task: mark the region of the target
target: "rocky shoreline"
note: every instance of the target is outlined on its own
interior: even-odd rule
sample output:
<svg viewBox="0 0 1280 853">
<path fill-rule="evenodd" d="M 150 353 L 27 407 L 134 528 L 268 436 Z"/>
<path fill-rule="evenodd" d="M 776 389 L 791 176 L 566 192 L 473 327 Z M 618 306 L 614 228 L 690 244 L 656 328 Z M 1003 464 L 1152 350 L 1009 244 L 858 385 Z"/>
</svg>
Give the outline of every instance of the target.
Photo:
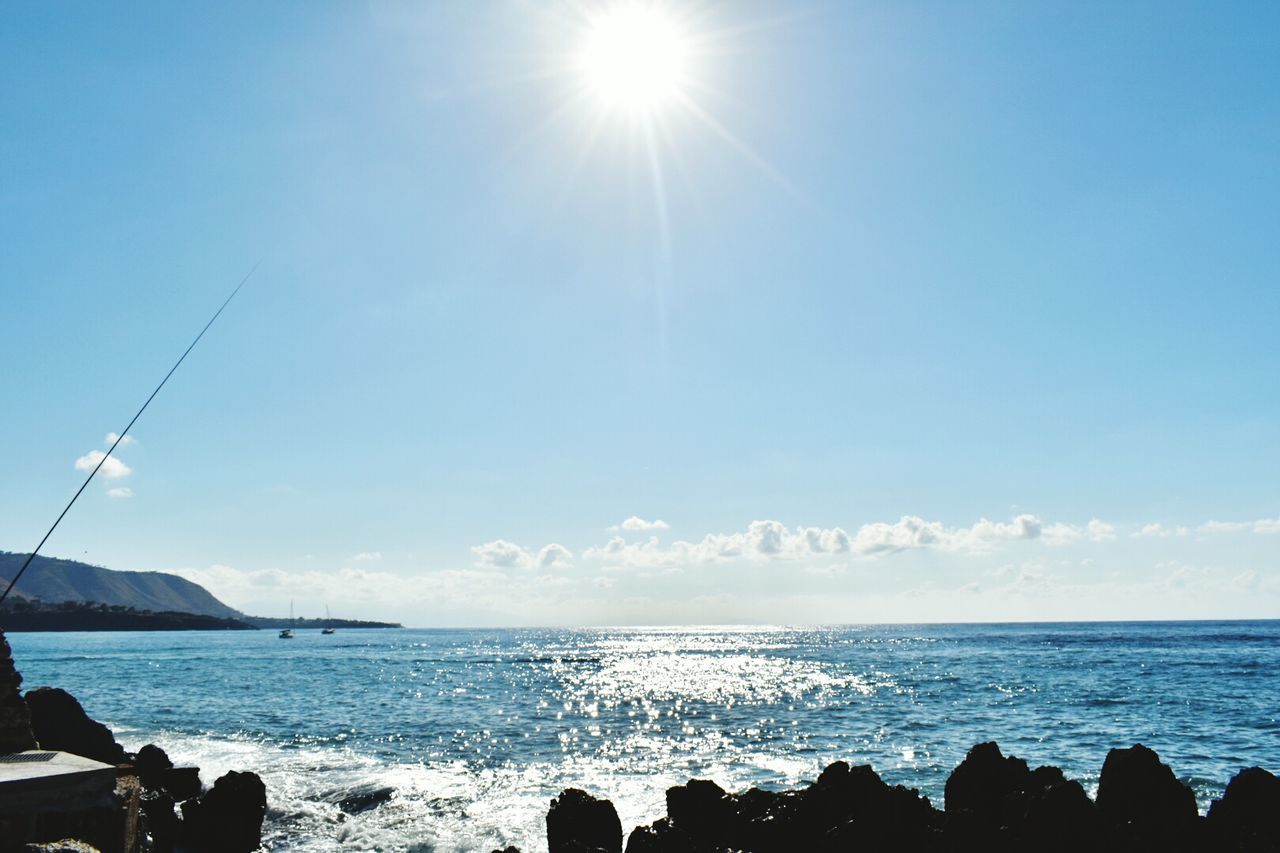
<svg viewBox="0 0 1280 853">
<path fill-rule="evenodd" d="M 870 766 L 833 762 L 810 786 L 776 793 L 755 788 L 732 795 L 710 780 L 695 780 L 666 790 L 667 816 L 633 829 L 625 839 L 614 804 L 577 789 L 567 789 L 551 802 L 546 821 L 549 853 L 775 853 L 875 850 L 910 851 L 1133 851 L 1280 851 L 1280 778 L 1259 767 L 1247 768 L 1236 775 L 1203 816 L 1198 813 L 1194 794 L 1153 751 L 1140 744 L 1108 752 L 1095 799 L 1090 798 L 1078 781 L 1067 779 L 1059 768 L 1047 765 L 1031 769 L 1023 759 L 1004 755 L 994 741 L 974 746 L 946 781 L 943 810 L 913 789 L 885 784 Z M 493 853 L 520 853 L 515 847 Z"/>
<path fill-rule="evenodd" d="M 91 719 L 73 696 L 60 688 L 41 687 L 20 693 L 22 678 L 13 665 L 9 645 L 0 631 L 0 757 L 44 757 L 51 753 L 65 753 L 87 759 L 110 775 L 114 767 L 114 791 L 108 774 L 105 792 L 88 798 L 73 783 L 64 794 L 33 777 L 30 784 L 9 782 L 0 794 L 0 851 L 99 851 L 105 853 L 192 851 L 196 853 L 250 853 L 261 846 L 261 831 L 267 808 L 266 788 L 256 773 L 229 771 L 206 789 L 196 767 L 175 767 L 161 748 L 147 744 L 135 754 L 126 752 L 106 726 Z M 32 808 L 22 789 L 52 791 L 61 798 L 51 807 Z M 6 790 L 16 784 L 20 790 Z"/>
</svg>

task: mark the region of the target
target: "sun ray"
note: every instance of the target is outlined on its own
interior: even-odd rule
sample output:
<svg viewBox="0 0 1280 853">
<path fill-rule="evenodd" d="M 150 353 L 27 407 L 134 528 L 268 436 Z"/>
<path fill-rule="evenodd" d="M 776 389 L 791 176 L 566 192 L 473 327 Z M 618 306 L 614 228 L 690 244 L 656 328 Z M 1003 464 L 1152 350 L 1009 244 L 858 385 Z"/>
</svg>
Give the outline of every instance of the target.
<svg viewBox="0 0 1280 853">
<path fill-rule="evenodd" d="M 702 107 L 693 99 L 683 95 L 678 98 L 679 104 L 711 131 L 780 187 L 797 199 L 804 200 L 803 196 L 795 185 L 784 175 L 765 160 Z"/>
<path fill-rule="evenodd" d="M 655 212 L 658 223 L 659 248 L 654 278 L 655 307 L 659 328 L 659 345 L 662 359 L 665 364 L 667 353 L 666 284 L 671 256 L 671 239 L 665 180 L 653 128 L 653 121 L 644 121 L 644 138 L 653 189 Z"/>
<path fill-rule="evenodd" d="M 595 4 L 566 0 L 555 7 L 543 7 L 558 44 L 525 59 L 543 73 L 526 75 L 529 81 L 554 76 L 561 84 L 560 94 L 507 147 L 516 158 L 550 144 L 561 149 L 556 185 L 546 187 L 550 211 L 561 210 L 576 188 L 583 186 L 584 171 L 602 169 L 621 177 L 625 168 L 631 198 L 604 203 L 639 205 L 634 210 L 652 225 L 653 288 L 664 339 L 666 289 L 679 232 L 674 221 L 686 199 L 694 204 L 693 216 L 706 213 L 698 182 L 699 167 L 685 160 L 704 156 L 686 144 L 698 135 L 730 148 L 742 160 L 792 197 L 804 200 L 796 185 L 724 122 L 722 107 L 749 110 L 751 104 L 740 102 L 711 84 L 709 61 L 750 51 L 751 34 L 785 25 L 797 15 L 780 15 L 727 27 L 715 26 L 733 16 L 717 14 L 725 5 L 699 0 L 680 5 L 668 0 L 604 0 Z M 551 128 L 562 128 L 565 139 L 552 143 Z M 535 181 L 547 175 L 542 169 L 534 173 Z"/>
<path fill-rule="evenodd" d="M 670 227 L 668 211 L 666 185 L 657 143 L 655 139 L 652 121 L 643 122 L 645 149 L 652 181 L 655 210 L 659 232 L 660 254 L 664 263 L 670 258 Z"/>
</svg>

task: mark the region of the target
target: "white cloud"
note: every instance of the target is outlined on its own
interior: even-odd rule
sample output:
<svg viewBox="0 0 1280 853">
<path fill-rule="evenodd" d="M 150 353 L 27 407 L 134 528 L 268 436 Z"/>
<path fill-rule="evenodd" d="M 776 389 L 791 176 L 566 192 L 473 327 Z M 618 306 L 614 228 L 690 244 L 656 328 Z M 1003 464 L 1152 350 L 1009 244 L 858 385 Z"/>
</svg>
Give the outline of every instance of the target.
<svg viewBox="0 0 1280 853">
<path fill-rule="evenodd" d="M 1044 541 L 1048 544 L 1054 546 L 1068 545 L 1077 542 L 1084 537 L 1083 531 L 1077 526 L 1057 522 L 1051 525 L 1045 526 L 1042 531 Z"/>
<path fill-rule="evenodd" d="M 1200 526 L 1199 531 L 1206 533 L 1217 533 L 1252 532 L 1261 534 L 1280 533 L 1280 517 L 1272 519 L 1258 519 L 1254 521 L 1230 522 L 1211 520 Z"/>
<path fill-rule="evenodd" d="M 359 561 L 363 562 L 368 561 L 376 561 L 381 560 L 383 555 L 380 551 L 368 551 L 355 554 L 351 558 L 352 561 Z"/>
<path fill-rule="evenodd" d="M 603 546 L 584 550 L 583 558 L 589 560 L 603 560 L 615 565 L 638 566 L 665 566 L 722 562 L 737 559 L 761 560 L 782 559 L 798 559 L 814 555 L 847 553 L 850 549 L 850 537 L 841 529 L 804 528 L 790 529 L 778 521 L 758 520 L 752 522 L 745 531 L 726 534 L 708 534 L 699 542 L 677 541 L 664 548 L 654 536 L 643 542 L 629 543 L 621 537 L 615 537 Z"/>
<path fill-rule="evenodd" d="M 661 547 L 657 539 L 653 537 L 642 543 L 629 543 L 621 537 L 614 536 L 604 546 L 586 549 L 582 555 L 584 560 L 603 560 L 615 565 L 662 565 L 670 562 L 668 555 Z"/>
<path fill-rule="evenodd" d="M 134 494 L 131 488 L 127 487 L 117 487 L 107 490 L 107 496 L 114 498 L 130 498 Z"/>
<path fill-rule="evenodd" d="M 88 472 L 92 471 L 106 457 L 98 474 L 106 479 L 116 479 L 127 476 L 132 473 L 132 469 L 123 462 L 114 456 L 107 457 L 103 451 L 93 450 L 74 461 L 74 465 L 77 470 Z"/>
<path fill-rule="evenodd" d="M 863 554 L 891 553 L 899 551 L 926 548 L 955 552 L 986 552 L 999 542 L 1038 539 L 1047 531 L 1042 521 L 1032 514 L 1022 514 L 1007 522 L 996 522 L 983 518 L 969 528 L 948 528 L 940 522 L 929 522 L 917 516 L 904 516 L 895 523 L 880 522 L 863 525 L 853 537 L 853 551 Z"/>
<path fill-rule="evenodd" d="M 848 554 L 870 556 L 925 549 L 956 553 L 985 554 L 1007 542 L 1041 540 L 1051 545 L 1064 545 L 1082 541 L 1105 542 L 1116 538 L 1116 528 L 1111 524 L 1095 518 L 1082 527 L 1062 523 L 1046 524 L 1034 515 L 1023 513 L 1006 522 L 983 519 L 968 527 L 949 527 L 940 522 L 909 515 L 894 522 L 875 522 L 862 525 L 852 535 L 841 528 L 789 527 L 776 520 L 754 520 L 744 531 L 708 534 L 698 541 L 676 541 L 665 547 L 656 537 L 634 543 L 616 535 L 604 545 L 586 549 L 581 556 L 586 560 L 602 561 L 611 566 L 659 567 L 726 562 L 739 559 L 753 561 L 794 560 Z"/>
<path fill-rule="evenodd" d="M 572 553 L 562 545 L 552 543 L 545 546 L 537 553 L 537 565 L 542 568 L 548 568 L 571 565 L 573 557 Z"/>
<path fill-rule="evenodd" d="M 519 546 L 501 539 L 480 545 L 471 547 L 472 553 L 476 556 L 478 565 L 502 568 L 524 568 L 532 565 L 533 559 L 527 550 Z"/>
<path fill-rule="evenodd" d="M 1088 538 L 1092 541 L 1098 542 L 1111 541 L 1116 538 L 1114 525 L 1095 518 L 1089 521 L 1086 528 Z"/>
<path fill-rule="evenodd" d="M 572 553 L 562 545 L 554 543 L 544 546 L 535 554 L 516 544 L 500 539 L 481 545 L 472 547 L 471 551 L 477 557 L 477 565 L 495 568 L 548 568 L 570 565 L 573 557 Z"/>
<path fill-rule="evenodd" d="M 669 529 L 669 525 L 664 521 L 660 519 L 656 519 L 653 521 L 648 521 L 636 516 L 631 516 L 618 525 L 612 526 L 609 530 L 614 531 L 618 530 L 635 531 L 665 530 Z"/>
<path fill-rule="evenodd" d="M 1033 515 L 1024 513 L 1017 516 L 1009 522 L 993 522 L 984 518 L 979 520 L 970 530 L 970 534 L 975 540 L 984 542 L 1027 539 L 1034 539 L 1040 536 L 1043 525 L 1039 518 Z"/>
<path fill-rule="evenodd" d="M 1095 518 L 1091 520 L 1083 527 L 1062 523 L 1056 523 L 1046 526 L 1042 531 L 1046 543 L 1057 546 L 1072 544 L 1086 539 L 1093 542 L 1105 542 L 1115 540 L 1116 532 L 1114 525 Z"/>
<path fill-rule="evenodd" d="M 1244 531 L 1249 529 L 1252 525 L 1248 522 L 1223 522 L 1214 520 L 1210 520 L 1200 526 L 1199 531 L 1209 533 L 1227 533 Z"/>
<path fill-rule="evenodd" d="M 904 516 L 894 523 L 878 522 L 868 523 L 860 527 L 853 538 L 853 550 L 862 554 L 872 554 L 938 546 L 946 539 L 948 533 L 940 522 L 928 522 L 916 516 Z"/>
<path fill-rule="evenodd" d="M 113 445 L 120 438 L 119 434 L 110 431 L 105 437 L 104 441 L 108 445 Z M 120 441 L 120 447 L 125 447 L 136 443 L 136 441 L 132 436 L 126 435 Z"/>
<path fill-rule="evenodd" d="M 1144 525 L 1140 530 L 1131 534 L 1134 538 L 1157 537 L 1164 538 L 1172 536 L 1187 536 L 1190 532 L 1188 528 L 1184 526 L 1168 527 L 1158 522 Z"/>
</svg>

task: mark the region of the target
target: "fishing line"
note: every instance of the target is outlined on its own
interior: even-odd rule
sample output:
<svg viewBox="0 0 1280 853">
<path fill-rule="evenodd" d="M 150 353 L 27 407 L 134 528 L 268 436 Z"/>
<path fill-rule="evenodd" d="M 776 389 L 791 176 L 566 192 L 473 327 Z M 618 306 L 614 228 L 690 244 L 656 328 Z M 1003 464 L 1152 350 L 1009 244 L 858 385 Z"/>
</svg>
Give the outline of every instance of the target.
<svg viewBox="0 0 1280 853">
<path fill-rule="evenodd" d="M 27 557 L 0 597 L 0 604 L 2 604 L 35 557 L 99 470 L 123 440 L 129 431 L 192 350 L 242 288 L 254 274 L 262 261 L 260 259 L 244 277 L 217 310 L 126 426 L 118 435 L 105 455 L 101 458 L 36 547 Z"/>
</svg>

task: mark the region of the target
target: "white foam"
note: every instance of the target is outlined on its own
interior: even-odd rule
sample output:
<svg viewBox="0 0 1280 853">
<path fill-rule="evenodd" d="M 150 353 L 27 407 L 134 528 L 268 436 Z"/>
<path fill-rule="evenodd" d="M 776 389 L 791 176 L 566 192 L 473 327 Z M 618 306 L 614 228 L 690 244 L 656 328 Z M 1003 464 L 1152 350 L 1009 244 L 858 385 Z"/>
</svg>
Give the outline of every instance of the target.
<svg viewBox="0 0 1280 853">
<path fill-rule="evenodd" d="M 614 801 L 626 833 L 665 814 L 665 790 L 690 778 L 682 762 L 667 770 L 654 770 L 665 761 L 660 754 L 609 758 L 567 755 L 561 763 L 534 763 L 524 766 L 480 767 L 460 761 L 401 763 L 383 761 L 343 748 L 282 746 L 246 737 L 201 737 L 161 732 L 140 740 L 141 732 L 130 732 L 125 746 L 136 748 L 149 741 L 161 746 L 176 764 L 199 766 L 206 786 L 229 770 L 254 770 L 267 786 L 269 805 L 263 840 L 269 850 L 319 851 L 324 850 L 431 851 L 438 853 L 486 851 L 514 844 L 527 853 L 546 851 L 545 818 L 550 799 L 566 787 L 578 787 Z M 705 774 L 727 785 L 745 786 L 763 767 L 795 781 L 815 768 L 800 762 L 783 762 L 763 754 L 731 757 Z M 336 802 L 351 793 L 389 786 L 396 790 L 390 801 L 361 814 L 345 815 Z"/>
</svg>

